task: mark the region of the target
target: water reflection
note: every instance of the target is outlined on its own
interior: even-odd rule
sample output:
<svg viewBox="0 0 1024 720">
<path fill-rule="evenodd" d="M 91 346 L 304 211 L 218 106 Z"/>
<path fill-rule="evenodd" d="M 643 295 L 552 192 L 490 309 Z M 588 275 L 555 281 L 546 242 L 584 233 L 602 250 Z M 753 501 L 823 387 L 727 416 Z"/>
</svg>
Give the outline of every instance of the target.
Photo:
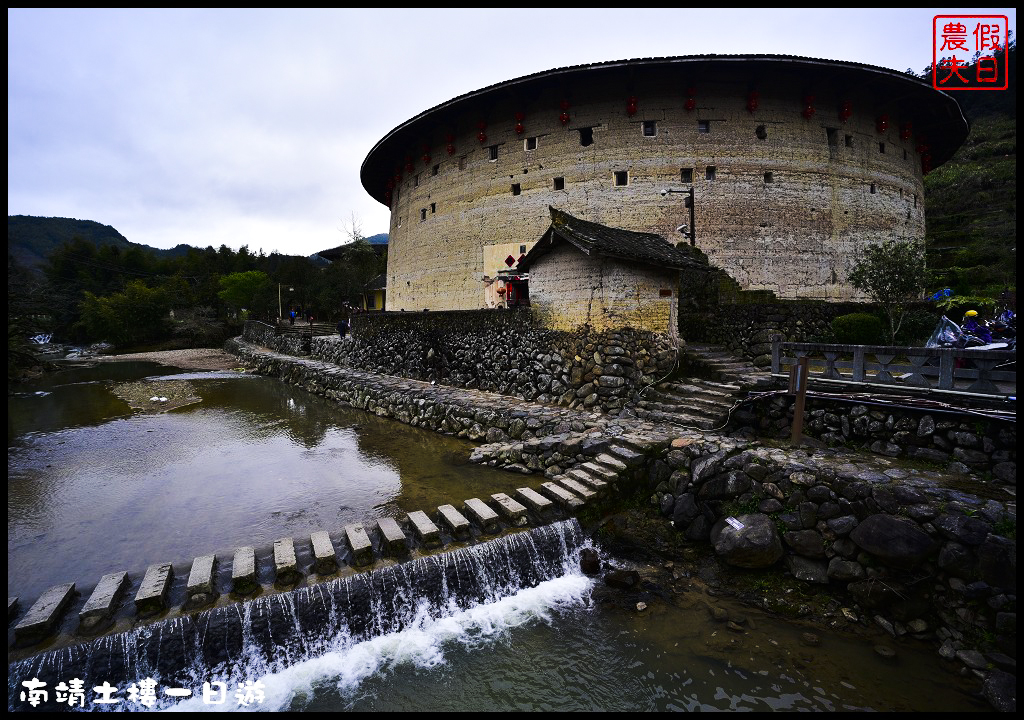
<svg viewBox="0 0 1024 720">
<path fill-rule="evenodd" d="M 9 398 L 8 593 L 31 596 L 58 582 L 77 582 L 89 587 L 104 573 L 122 570 L 138 572 L 151 562 L 187 562 L 198 553 L 229 553 L 239 545 L 267 545 L 282 536 L 300 537 L 318 529 L 337 530 L 344 524 L 421 509 L 430 511 L 439 504 L 513 490 L 521 481 L 517 476 L 465 463 L 471 444 L 352 410 L 267 377 L 195 373 L 167 375 L 165 368 L 145 363 L 114 363 L 49 377 Z M 118 382 L 150 378 L 162 381 L 187 380 L 203 401 L 165 413 L 134 413 L 110 391 L 115 380 L 103 378 L 109 369 Z"/>
</svg>

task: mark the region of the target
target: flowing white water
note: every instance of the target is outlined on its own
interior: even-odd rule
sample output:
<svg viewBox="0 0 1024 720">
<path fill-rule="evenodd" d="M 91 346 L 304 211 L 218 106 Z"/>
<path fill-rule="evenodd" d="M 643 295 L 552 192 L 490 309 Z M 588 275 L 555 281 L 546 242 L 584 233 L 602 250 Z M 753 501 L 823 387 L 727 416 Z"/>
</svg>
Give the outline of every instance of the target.
<svg viewBox="0 0 1024 720">
<path fill-rule="evenodd" d="M 411 627 L 357 643 L 339 636 L 337 648 L 277 669 L 261 664 L 246 668 L 244 676 L 235 680 L 223 705 L 208 704 L 201 695 L 164 707 L 177 711 L 237 710 L 242 709 L 276 710 L 299 709 L 325 688 L 333 686 L 340 698 L 358 698 L 361 685 L 370 677 L 383 675 L 401 666 L 427 670 L 446 664 L 446 653 L 455 648 L 485 651 L 520 626 L 538 622 L 552 622 L 563 609 L 585 605 L 593 582 L 577 571 L 519 591 L 510 596 L 462 610 L 456 609 L 437 617 L 430 616 L 421 603 Z M 244 689 L 246 680 L 253 686 L 260 682 L 263 700 L 244 706 L 235 698 L 235 691 Z"/>
</svg>

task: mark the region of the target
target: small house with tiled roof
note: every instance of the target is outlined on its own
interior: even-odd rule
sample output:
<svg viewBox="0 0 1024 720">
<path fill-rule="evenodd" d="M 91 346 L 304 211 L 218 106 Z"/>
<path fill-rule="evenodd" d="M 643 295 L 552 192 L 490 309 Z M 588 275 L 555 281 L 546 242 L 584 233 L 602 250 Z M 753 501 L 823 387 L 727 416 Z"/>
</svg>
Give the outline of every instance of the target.
<svg viewBox="0 0 1024 720">
<path fill-rule="evenodd" d="M 529 273 L 529 298 L 534 312 L 549 328 L 569 330 L 586 325 L 600 330 L 627 326 L 676 336 L 680 270 L 708 268 L 688 247 L 676 247 L 661 235 L 615 228 L 581 219 L 550 206 L 551 225 L 518 265 L 518 269 Z"/>
</svg>

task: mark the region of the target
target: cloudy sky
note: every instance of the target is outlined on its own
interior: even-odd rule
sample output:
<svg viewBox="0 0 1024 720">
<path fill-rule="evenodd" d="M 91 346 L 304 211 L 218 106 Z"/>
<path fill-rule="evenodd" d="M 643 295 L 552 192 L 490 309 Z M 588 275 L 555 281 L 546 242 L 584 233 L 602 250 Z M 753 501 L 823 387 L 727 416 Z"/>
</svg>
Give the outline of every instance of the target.
<svg viewBox="0 0 1024 720">
<path fill-rule="evenodd" d="M 1006 14 L 1015 33 L 1015 9 L 887 10 L 664 10 L 643 8 L 630 10 L 8 10 L 8 213 L 24 215 L 74 217 L 112 225 L 131 241 L 163 248 L 185 243 L 307 255 L 348 241 L 344 231 L 354 216 L 365 235 L 388 231 L 388 210 L 367 195 L 359 182 L 359 167 L 371 147 L 392 128 L 428 108 L 477 88 L 555 67 L 629 58 L 717 53 L 776 53 L 860 62 L 900 70 L 921 70 L 931 62 L 934 14 Z"/>
</svg>

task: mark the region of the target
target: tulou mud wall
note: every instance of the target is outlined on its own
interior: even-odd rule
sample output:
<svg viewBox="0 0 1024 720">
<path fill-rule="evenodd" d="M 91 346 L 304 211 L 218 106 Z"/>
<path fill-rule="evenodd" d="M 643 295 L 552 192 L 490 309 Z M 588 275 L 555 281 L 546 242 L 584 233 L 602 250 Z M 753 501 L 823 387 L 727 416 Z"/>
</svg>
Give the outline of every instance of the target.
<svg viewBox="0 0 1024 720">
<path fill-rule="evenodd" d="M 371 314 L 354 316 L 351 335 L 343 341 L 336 337 L 313 338 L 311 357 L 360 370 L 428 381 L 451 386 L 490 391 L 534 401 L 572 408 L 590 408 L 607 411 L 621 408 L 639 389 L 669 373 L 676 364 L 675 342 L 665 334 L 629 329 L 596 331 L 588 325 L 573 331 L 542 328 L 529 311 L 478 310 L 470 311 Z M 256 342 L 247 325 L 245 337 Z"/>
</svg>

